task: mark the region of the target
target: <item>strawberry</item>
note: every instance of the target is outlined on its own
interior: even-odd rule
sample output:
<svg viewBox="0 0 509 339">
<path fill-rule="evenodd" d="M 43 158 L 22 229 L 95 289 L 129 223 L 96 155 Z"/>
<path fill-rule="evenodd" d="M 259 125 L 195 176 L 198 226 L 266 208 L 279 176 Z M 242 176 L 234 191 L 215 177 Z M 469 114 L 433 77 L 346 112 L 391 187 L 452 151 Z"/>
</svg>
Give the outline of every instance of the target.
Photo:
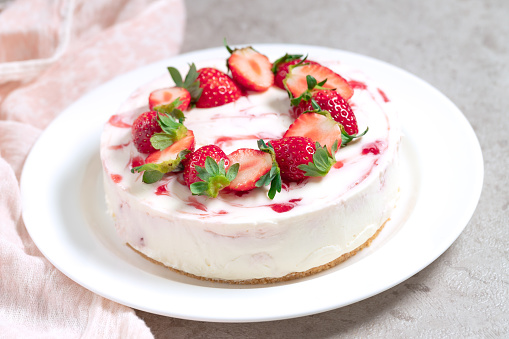
<svg viewBox="0 0 509 339">
<path fill-rule="evenodd" d="M 227 156 L 218 146 L 212 145 L 208 145 L 200 148 L 188 155 L 184 163 L 184 180 L 186 185 L 188 185 L 193 195 L 206 195 L 212 197 L 216 197 L 220 190 L 230 185 L 230 182 L 234 180 L 237 174 L 239 167 L 238 163 L 230 165 L 230 160 Z"/>
<path fill-rule="evenodd" d="M 274 76 L 271 71 L 272 65 L 266 56 L 258 52 L 251 47 L 247 47 L 239 49 L 232 49 L 227 45 L 225 40 L 225 46 L 231 55 L 227 60 L 228 67 L 231 72 L 233 80 L 245 89 L 258 92 L 264 92 L 274 84 Z"/>
<path fill-rule="evenodd" d="M 142 181 L 146 183 L 153 183 L 161 179 L 165 173 L 168 173 L 174 171 L 178 171 L 182 169 L 181 163 L 182 161 L 188 153 L 194 150 L 195 142 L 194 133 L 188 129 L 186 135 L 163 150 L 157 151 L 149 155 L 145 160 L 145 164 L 134 168 L 130 171 L 135 172 L 144 172 Z"/>
<path fill-rule="evenodd" d="M 174 107 L 179 106 L 181 102 L 178 98 L 169 104 L 161 106 L 156 106 L 155 109 L 160 111 L 150 111 L 142 113 L 134 122 L 132 126 L 132 134 L 134 145 L 140 153 L 152 153 L 157 150 L 161 150 L 169 146 L 173 143 L 186 135 L 187 129 L 182 123 L 185 119 L 182 111 Z"/>
<path fill-rule="evenodd" d="M 331 167 L 336 163 L 335 159 L 325 147 L 321 147 L 319 143 L 315 142 L 309 138 L 298 136 L 292 136 L 270 141 L 267 145 L 261 140 L 258 141 L 258 145 L 261 150 L 273 155 L 277 164 L 279 174 L 281 179 L 288 182 L 299 182 L 309 176 L 313 177 L 324 176 L 328 173 Z M 337 143 L 333 148 L 334 154 L 337 150 Z M 268 184 L 268 179 L 262 185 Z M 279 186 L 278 192 L 282 188 Z M 271 183 L 271 191 L 272 187 L 273 183 Z"/>
<path fill-rule="evenodd" d="M 343 126 L 346 133 L 350 135 L 354 135 L 358 133 L 358 127 L 355 115 L 351 107 L 344 98 L 335 91 L 329 90 L 316 90 L 312 92 L 312 97 L 322 110 L 328 111 L 334 120 L 338 122 Z M 297 116 L 300 113 L 314 109 L 310 100 L 307 101 L 303 100 L 296 106 L 294 106 L 294 112 Z"/>
<path fill-rule="evenodd" d="M 309 75 L 316 79 L 324 88 L 335 89 L 345 100 L 349 100 L 353 94 L 353 90 L 346 80 L 336 73 L 324 66 L 317 64 L 308 64 L 310 65 L 305 64 L 297 64 L 289 67 L 288 73 L 284 81 L 285 86 L 293 97 L 298 97 L 308 89 L 307 75 Z"/>
<path fill-rule="evenodd" d="M 151 145 L 150 139 L 154 134 L 162 132 L 162 129 L 157 120 L 158 113 L 154 111 L 147 111 L 138 116 L 132 125 L 132 135 L 134 144 L 136 148 L 140 153 L 144 153 L 146 154 L 155 152 L 157 150 Z"/>
<path fill-rule="evenodd" d="M 270 154 L 258 150 L 246 148 L 241 148 L 228 155 L 228 157 L 232 163 L 239 163 L 239 170 L 235 179 L 230 184 L 229 189 L 236 191 L 247 191 L 256 187 L 256 182 L 264 175 L 271 170 L 272 164 L 272 160 Z"/>
<path fill-rule="evenodd" d="M 274 84 L 281 89 L 285 89 L 283 82 L 288 72 L 290 66 L 297 64 L 302 62 L 302 55 L 293 55 L 285 54 L 284 56 L 276 60 L 273 65 L 272 70 L 273 74 L 275 75 L 274 80 Z M 305 60 L 305 63 L 314 64 L 319 64 L 315 62 L 310 60 Z"/>
<path fill-rule="evenodd" d="M 179 70 L 173 67 L 167 67 L 170 75 L 175 83 L 175 87 L 170 88 L 173 90 L 163 89 L 156 92 L 153 99 L 159 102 L 163 107 L 177 98 L 183 103 L 175 107 L 176 108 L 183 111 L 187 109 L 190 105 L 194 105 L 200 97 L 202 93 L 198 79 L 199 74 L 194 63 L 190 65 L 188 72 L 183 80 Z M 172 94 L 172 98 L 168 97 Z M 149 98 L 149 105 L 150 103 L 150 96 Z"/>
<path fill-rule="evenodd" d="M 189 107 L 191 100 L 191 95 L 187 89 L 180 87 L 171 87 L 167 88 L 158 89 L 150 93 L 149 98 L 149 106 L 150 110 L 154 110 L 154 108 L 158 106 L 171 104 L 174 100 L 178 98 L 181 102 L 176 108 L 183 111 Z"/>
<path fill-rule="evenodd" d="M 310 138 L 312 141 L 317 142 L 321 145 L 326 145 L 329 152 L 331 152 L 334 143 L 341 144 L 342 136 L 341 129 L 341 125 L 334 121 L 325 111 L 323 114 L 310 112 L 301 115 L 296 119 L 286 132 L 283 137 L 287 137 L 298 136 Z"/>
<path fill-rule="evenodd" d="M 229 76 L 219 70 L 212 68 L 203 68 L 198 71 L 199 74 L 197 79 L 199 82 L 199 86 L 202 90 L 202 93 L 196 103 L 196 107 L 201 108 L 207 108 L 220 106 L 238 100 L 241 95 L 241 90 Z"/>
</svg>

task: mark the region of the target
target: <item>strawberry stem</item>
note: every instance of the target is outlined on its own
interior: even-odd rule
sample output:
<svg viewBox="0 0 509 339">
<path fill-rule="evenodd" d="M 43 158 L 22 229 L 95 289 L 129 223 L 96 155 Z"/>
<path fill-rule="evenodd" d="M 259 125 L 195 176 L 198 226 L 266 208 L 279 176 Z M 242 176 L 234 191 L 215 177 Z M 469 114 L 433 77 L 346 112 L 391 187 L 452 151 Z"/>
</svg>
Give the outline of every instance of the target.
<svg viewBox="0 0 509 339">
<path fill-rule="evenodd" d="M 306 176 L 315 177 L 325 176 L 329 172 L 331 168 L 336 162 L 335 157 L 330 153 L 325 145 L 323 147 L 316 141 L 316 149 L 313 155 L 313 161 L 308 163 L 297 166 L 300 170 L 304 171 Z M 332 147 L 332 153 L 335 154 L 338 148 L 338 141 L 336 140 Z"/>
<path fill-rule="evenodd" d="M 202 88 L 200 88 L 200 83 L 197 79 L 199 74 L 194 63 L 192 63 L 186 76 L 184 82 L 180 73 L 177 68 L 171 67 L 167 68 L 176 86 L 186 89 L 190 93 L 191 97 L 191 103 L 192 105 L 196 103 L 200 97 L 202 92 Z"/>
<path fill-rule="evenodd" d="M 276 192 L 281 192 L 282 186 L 282 181 L 280 173 L 280 169 L 278 163 L 277 163 L 274 149 L 270 142 L 267 145 L 262 139 L 258 139 L 258 146 L 260 150 L 267 153 L 271 155 L 272 161 L 272 165 L 270 171 L 261 177 L 255 184 L 256 187 L 262 187 L 271 184 L 268 192 L 268 197 L 272 200 L 275 196 Z"/>
<path fill-rule="evenodd" d="M 230 185 L 230 182 L 234 180 L 237 175 L 240 165 L 238 162 L 229 167 L 228 171 L 225 170 L 225 164 L 224 159 L 220 159 L 219 165 L 212 157 L 207 157 L 205 161 L 205 167 L 195 166 L 195 168 L 198 173 L 198 177 L 204 181 L 196 181 L 190 185 L 190 189 L 193 195 L 205 195 L 213 198 L 217 197 L 220 190 Z"/>
<path fill-rule="evenodd" d="M 163 175 L 170 172 L 175 172 L 179 171 L 183 169 L 181 162 L 190 151 L 191 150 L 183 150 L 177 155 L 176 159 L 173 159 L 159 163 L 148 163 L 141 166 L 135 167 L 131 169 L 132 173 L 138 172 L 139 173 L 143 172 L 142 182 L 149 184 L 156 182 L 162 179 Z"/>
<path fill-rule="evenodd" d="M 351 135 L 347 133 L 342 125 L 341 124 L 341 128 L 342 140 L 341 147 L 343 147 L 347 146 L 348 143 L 355 139 L 359 138 L 363 136 L 368 132 L 369 128 L 367 126 L 363 133 L 355 134 Z"/>
</svg>

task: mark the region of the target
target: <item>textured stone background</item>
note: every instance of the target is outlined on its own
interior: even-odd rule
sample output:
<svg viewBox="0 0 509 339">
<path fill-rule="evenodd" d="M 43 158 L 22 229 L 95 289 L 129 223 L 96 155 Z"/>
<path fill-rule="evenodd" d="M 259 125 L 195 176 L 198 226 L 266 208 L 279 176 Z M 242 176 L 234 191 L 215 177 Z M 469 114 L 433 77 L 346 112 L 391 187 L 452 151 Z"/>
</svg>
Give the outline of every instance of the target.
<svg viewBox="0 0 509 339">
<path fill-rule="evenodd" d="M 361 302 L 340 309 L 302 318 L 271 322 L 239 324 L 205 323 L 169 318 L 138 311 L 157 338 L 269 338 L 405 337 L 453 338 L 476 337 L 509 337 L 509 178 L 509 145 L 507 138 L 509 125 L 509 0 L 404 1 L 324 1 L 202 1 L 187 0 L 188 20 L 183 52 L 221 46 L 223 36 L 233 45 L 251 43 L 295 43 L 327 46 L 351 51 L 383 60 L 413 73 L 439 89 L 461 109 L 473 127 L 480 141 L 485 161 L 485 180 L 482 195 L 474 216 L 456 242 L 438 259 L 419 273 L 391 289 Z"/>
</svg>

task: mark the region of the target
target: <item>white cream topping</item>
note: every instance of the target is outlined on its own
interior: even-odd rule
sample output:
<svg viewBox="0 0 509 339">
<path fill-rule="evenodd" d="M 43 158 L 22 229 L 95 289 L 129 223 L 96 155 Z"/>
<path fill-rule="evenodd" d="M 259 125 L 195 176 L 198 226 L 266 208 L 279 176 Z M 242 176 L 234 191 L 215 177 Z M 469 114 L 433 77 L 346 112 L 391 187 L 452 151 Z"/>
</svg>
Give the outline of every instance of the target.
<svg viewBox="0 0 509 339">
<path fill-rule="evenodd" d="M 336 156 L 339 165 L 323 178 L 312 178 L 300 184 L 292 183 L 272 200 L 267 198 L 267 189 L 256 189 L 242 196 L 234 193 L 221 194 L 215 199 L 192 195 L 179 174 L 169 176 L 160 182 L 148 185 L 141 182 L 141 175 L 130 173 L 133 160 L 147 157 L 138 153 L 132 143 L 130 125 L 138 115 L 147 110 L 148 94 L 154 89 L 171 86 L 171 79 L 167 75 L 137 90 L 117 111 L 116 123 L 106 123 L 102 138 L 101 147 L 106 195 L 116 220 L 116 226 L 122 238 L 137 250 L 166 265 L 196 275 L 215 279 L 242 280 L 269 277 L 280 277 L 293 272 L 300 272 L 325 264 L 365 243 L 389 217 L 398 195 L 398 182 L 397 177 L 400 128 L 390 101 L 386 102 L 384 94 L 362 73 L 335 62 L 329 63 L 321 61 L 349 80 L 354 80 L 367 86 L 356 89 L 350 103 L 356 115 L 360 132 L 369 126 L 369 131 L 364 137 L 339 150 Z M 217 144 L 228 154 L 241 147 L 257 148 L 257 140 L 262 138 L 266 141 L 281 137 L 293 121 L 289 111 L 289 100 L 286 92 L 275 87 L 262 94 L 250 94 L 233 103 L 210 109 L 194 109 L 186 113 L 185 125 L 195 133 L 196 148 L 209 144 Z M 375 145 L 380 150 L 379 154 L 363 154 L 363 149 Z M 215 68 L 224 69 L 222 62 L 210 62 Z M 289 210 L 282 213 L 274 211 L 284 206 Z M 126 125 L 119 128 L 118 120 Z"/>
</svg>

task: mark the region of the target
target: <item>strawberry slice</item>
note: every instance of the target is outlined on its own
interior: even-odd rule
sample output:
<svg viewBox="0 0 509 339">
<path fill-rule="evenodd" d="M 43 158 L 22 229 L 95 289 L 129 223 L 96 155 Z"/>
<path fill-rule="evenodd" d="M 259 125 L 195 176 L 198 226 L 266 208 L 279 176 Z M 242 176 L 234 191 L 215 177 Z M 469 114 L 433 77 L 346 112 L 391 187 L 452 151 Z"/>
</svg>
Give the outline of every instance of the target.
<svg viewBox="0 0 509 339">
<path fill-rule="evenodd" d="M 230 165 L 230 160 L 226 154 L 216 145 L 207 145 L 198 149 L 187 156 L 184 165 L 184 181 L 189 187 L 193 195 L 205 195 L 211 197 L 217 197 L 219 191 L 228 186 L 236 177 L 239 167 L 238 163 Z"/>
<path fill-rule="evenodd" d="M 150 154 L 145 161 L 145 164 L 131 169 L 132 173 L 137 172 L 144 172 L 142 181 L 146 183 L 153 183 L 161 179 L 165 173 L 179 171 L 183 169 L 182 162 L 186 155 L 194 150 L 195 144 L 194 134 L 191 130 L 187 130 L 187 135 L 175 142 L 165 149 Z"/>
<path fill-rule="evenodd" d="M 311 113 L 306 113 L 299 116 L 289 128 L 286 132 L 283 137 L 292 137 L 297 136 L 309 138 L 315 142 L 317 142 L 321 145 L 326 146 L 328 151 L 332 153 L 332 148 L 334 144 L 341 144 L 342 136 L 341 126 L 327 114 Z"/>
<path fill-rule="evenodd" d="M 283 82 L 288 72 L 290 66 L 295 65 L 302 62 L 303 55 L 295 55 L 285 54 L 284 56 L 276 60 L 273 64 L 272 71 L 274 75 L 274 85 L 282 89 L 285 89 Z M 305 63 L 313 64 L 317 64 L 319 63 L 309 60 L 305 60 Z"/>
<path fill-rule="evenodd" d="M 239 170 L 235 179 L 230 184 L 229 189 L 236 191 L 247 191 L 256 187 L 256 182 L 272 168 L 272 158 L 269 154 L 259 150 L 245 148 L 241 148 L 228 155 L 228 157 L 232 163 L 239 163 Z"/>
<path fill-rule="evenodd" d="M 308 89 L 307 75 L 309 75 L 315 78 L 318 83 L 322 83 L 325 79 L 327 81 L 321 86 L 324 88 L 335 89 L 345 100 L 349 100 L 352 96 L 354 92 L 352 88 L 345 79 L 338 74 L 326 67 L 318 64 L 304 64 L 299 65 L 299 64 L 289 67 L 288 73 L 284 81 L 286 87 L 292 95 L 294 97 L 298 97 Z"/>
<path fill-rule="evenodd" d="M 239 49 L 232 49 L 227 45 L 225 40 L 225 46 L 231 55 L 227 61 L 228 68 L 231 70 L 233 80 L 243 87 L 244 89 L 259 92 L 264 92 L 274 84 L 274 75 L 271 70 L 272 65 L 266 56 L 258 52 L 251 47 L 247 47 Z"/>
<path fill-rule="evenodd" d="M 214 68 L 203 68 L 198 71 L 199 75 L 198 76 L 199 86 L 202 91 L 200 96 L 196 103 L 196 107 L 201 108 L 207 108 L 221 106 L 225 104 L 233 102 L 237 100 L 241 97 L 241 91 L 234 81 L 226 74 Z"/>
<path fill-rule="evenodd" d="M 174 108 L 184 111 L 189 107 L 191 100 L 191 95 L 187 89 L 180 87 L 169 87 L 155 90 L 150 93 L 149 98 L 149 106 L 150 110 L 154 110 L 155 107 L 170 104 L 177 99 L 179 99 L 181 103 Z"/>
</svg>

